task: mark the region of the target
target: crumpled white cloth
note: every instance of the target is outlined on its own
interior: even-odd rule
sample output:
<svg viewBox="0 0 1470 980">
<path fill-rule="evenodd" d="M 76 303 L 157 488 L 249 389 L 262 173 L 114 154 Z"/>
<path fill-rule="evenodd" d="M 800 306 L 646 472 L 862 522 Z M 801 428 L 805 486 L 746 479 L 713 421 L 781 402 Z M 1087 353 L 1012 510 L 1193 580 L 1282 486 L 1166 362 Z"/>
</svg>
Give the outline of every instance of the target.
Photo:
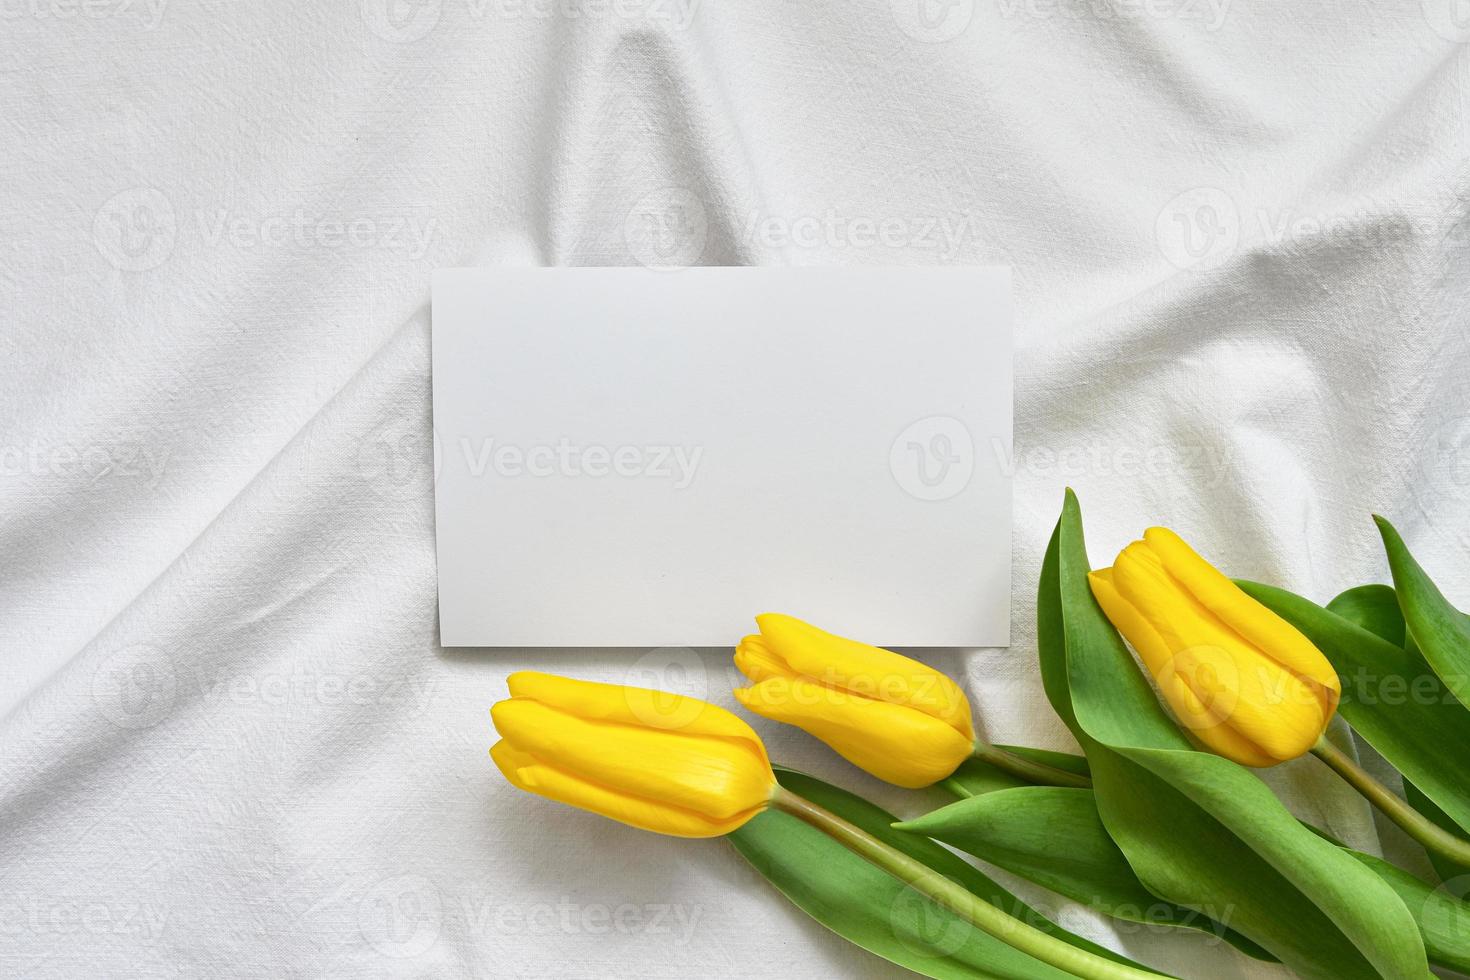
<svg viewBox="0 0 1470 980">
<path fill-rule="evenodd" d="M 1015 269 L 1019 335 L 1016 454 L 1016 560 L 1013 648 L 932 656 L 964 682 L 996 740 L 1066 747 L 1034 671 L 1033 594 L 1040 552 L 1068 484 L 1082 496 L 1094 562 L 1103 563 L 1150 522 L 1172 524 L 1230 573 L 1281 583 L 1319 599 L 1387 573 L 1368 513 L 1389 514 L 1449 595 L 1470 605 L 1470 341 L 1467 337 L 1470 24 L 1455 0 L 1341 5 L 1129 0 L 752 0 L 374 0 L 333 6 L 145 0 L 3 0 L 0 16 L 0 620 L 5 624 L 0 746 L 0 973 L 52 977 L 893 976 L 902 972 L 831 935 L 778 897 L 724 843 L 664 840 L 511 791 L 490 766 L 488 714 L 508 672 L 527 667 L 676 688 L 731 706 L 729 650 L 444 651 L 436 645 L 427 303 L 431 268 L 476 264 L 1010 263 Z M 1174 972 L 1223 978 L 1275 975 L 1192 935 L 1121 928 L 1019 884 L 1017 889 L 1071 926 Z M 1380 846 L 1369 810 L 1309 759 L 1267 774 L 1301 812 L 1368 849 Z M 940 801 L 876 785 L 801 733 L 760 724 L 775 756 L 913 813 Z"/>
</svg>

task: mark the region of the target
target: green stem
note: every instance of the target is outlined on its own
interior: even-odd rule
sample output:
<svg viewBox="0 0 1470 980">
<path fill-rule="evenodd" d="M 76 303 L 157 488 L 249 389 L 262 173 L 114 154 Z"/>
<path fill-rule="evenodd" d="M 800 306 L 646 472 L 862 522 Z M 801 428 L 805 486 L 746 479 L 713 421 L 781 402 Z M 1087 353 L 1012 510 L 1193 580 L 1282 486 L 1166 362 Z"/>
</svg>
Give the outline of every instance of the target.
<svg viewBox="0 0 1470 980">
<path fill-rule="evenodd" d="M 977 739 L 971 757 L 984 762 L 1002 771 L 1033 784 L 1078 788 L 1092 788 L 1091 778 L 1026 758 Z"/>
<path fill-rule="evenodd" d="M 826 833 L 864 859 L 907 884 L 911 888 L 995 938 L 1043 962 L 1087 980 L 1158 980 L 1160 974 L 1119 963 L 1072 945 L 1039 930 L 987 902 L 925 864 L 883 842 L 843 818 L 782 787 L 777 787 L 772 796 L 773 805 Z"/>
<path fill-rule="evenodd" d="M 1427 849 L 1461 865 L 1470 864 L 1470 842 L 1446 831 L 1413 808 L 1363 769 L 1345 753 L 1329 742 L 1324 735 L 1310 751 L 1319 758 L 1411 837 Z"/>
</svg>

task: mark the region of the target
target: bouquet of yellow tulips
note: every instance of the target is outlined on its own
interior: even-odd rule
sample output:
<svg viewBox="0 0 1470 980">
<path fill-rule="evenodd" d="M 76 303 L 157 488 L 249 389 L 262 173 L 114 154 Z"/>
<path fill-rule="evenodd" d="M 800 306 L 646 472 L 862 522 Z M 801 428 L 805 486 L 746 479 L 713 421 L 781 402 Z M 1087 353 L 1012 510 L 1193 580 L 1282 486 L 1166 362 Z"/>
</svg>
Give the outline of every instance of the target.
<svg viewBox="0 0 1470 980">
<path fill-rule="evenodd" d="M 969 701 L 956 682 L 915 659 L 828 633 L 788 615 L 764 614 L 735 648 L 734 663 L 749 683 L 733 695 L 753 715 L 799 727 L 871 775 L 905 788 L 942 787 L 956 800 L 906 822 L 844 790 L 772 763 L 756 730 L 723 707 L 662 692 L 522 672 L 509 677 L 510 698 L 491 709 L 500 740 L 490 754 L 511 785 L 644 829 L 682 837 L 724 837 L 792 902 L 847 939 L 914 971 L 933 977 L 1139 978 L 1162 974 L 1069 932 L 1026 905 L 943 843 L 1109 916 L 1210 933 L 1247 955 L 1313 978 L 1426 978 L 1432 967 L 1470 973 L 1470 906 L 1444 884 L 1470 871 L 1470 620 L 1445 599 L 1388 522 L 1378 519 L 1395 584 L 1354 588 L 1322 606 L 1278 588 L 1227 578 L 1167 528 L 1151 528 L 1102 570 L 1088 566 L 1079 504 L 1070 491 L 1043 560 L 1038 600 L 1038 655 L 1047 698 L 1082 750 L 1077 755 L 990 744 L 977 737 Z M 1423 847 L 1438 881 L 1353 850 L 1292 815 L 1254 771 L 1314 755 Z M 1371 777 L 1354 759 L 1352 731 L 1403 775 L 1402 794 Z"/>
</svg>

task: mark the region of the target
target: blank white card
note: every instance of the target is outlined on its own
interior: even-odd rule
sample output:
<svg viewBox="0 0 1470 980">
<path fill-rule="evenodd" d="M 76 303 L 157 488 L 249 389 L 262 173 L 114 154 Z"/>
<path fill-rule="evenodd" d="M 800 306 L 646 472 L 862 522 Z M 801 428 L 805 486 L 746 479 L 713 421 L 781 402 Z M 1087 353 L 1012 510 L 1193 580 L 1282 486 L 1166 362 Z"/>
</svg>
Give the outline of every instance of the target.
<svg viewBox="0 0 1470 980">
<path fill-rule="evenodd" d="M 441 270 L 434 275 L 432 325 L 440 637 L 444 646 L 731 646 L 767 611 L 786 612 L 841 634 L 884 646 L 1003 646 L 1009 643 L 1012 390 L 1011 313 L 1008 269 L 986 267 L 913 268 L 493 268 Z"/>
</svg>

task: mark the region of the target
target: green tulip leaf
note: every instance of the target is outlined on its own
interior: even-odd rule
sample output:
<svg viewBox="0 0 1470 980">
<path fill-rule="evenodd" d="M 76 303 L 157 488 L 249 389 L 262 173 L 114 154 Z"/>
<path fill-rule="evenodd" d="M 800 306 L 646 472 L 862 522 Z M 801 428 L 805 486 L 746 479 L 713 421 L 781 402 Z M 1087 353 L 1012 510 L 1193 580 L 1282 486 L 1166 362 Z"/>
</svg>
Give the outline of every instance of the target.
<svg viewBox="0 0 1470 980">
<path fill-rule="evenodd" d="M 1145 887 L 1159 897 L 1217 918 L 1266 949 L 1301 976 L 1321 978 L 1429 977 L 1427 955 L 1416 924 L 1396 893 L 1373 872 L 1299 824 L 1258 777 L 1227 759 L 1196 750 L 1165 712 L 1147 680 L 1091 595 L 1080 508 L 1070 490 L 1044 563 L 1038 626 L 1044 687 L 1063 720 L 1071 722 L 1089 760 L 1099 812 L 1104 825 Z"/>
<path fill-rule="evenodd" d="M 1385 547 L 1398 598 L 1409 633 L 1427 661 L 1449 689 L 1464 702 L 1470 703 L 1470 618 L 1451 605 L 1410 552 L 1396 529 L 1385 518 L 1374 516 Z"/>
<path fill-rule="evenodd" d="M 938 784 L 959 797 L 973 797 L 998 790 L 1033 785 L 1026 780 L 998 768 L 980 759 L 972 758 L 967 760 L 951 775 Z M 1030 760 L 1080 775 L 1089 775 L 1087 762 L 1084 756 L 1022 746 L 997 745 L 996 747 Z"/>
<path fill-rule="evenodd" d="M 1431 962 L 1470 975 L 1470 905 L 1442 887 L 1434 888 L 1408 872 L 1382 859 L 1347 849 L 1349 854 L 1376 874 L 1395 891 L 1416 920 Z"/>
<path fill-rule="evenodd" d="M 1392 587 L 1381 584 L 1369 584 L 1344 591 L 1327 604 L 1326 609 L 1376 635 L 1397 647 L 1406 648 L 1407 630 L 1396 593 Z"/>
<path fill-rule="evenodd" d="M 1470 825 L 1470 715 L 1420 654 L 1395 645 L 1376 633 L 1288 591 L 1242 580 L 1240 587 L 1296 627 L 1321 650 L 1339 674 L 1344 689 L 1339 711 L 1356 732 L 1462 828 Z M 1370 621 L 1393 634 L 1392 626 L 1385 627 L 1381 615 Z M 1361 609 L 1340 602 L 1338 606 L 1358 614 Z"/>
<path fill-rule="evenodd" d="M 1155 898 L 1139 880 L 1102 825 L 1091 790 L 1027 786 L 960 801 L 899 825 L 903 829 L 925 834 L 1108 915 L 1153 926 L 1172 926 L 1195 929 L 1228 941 L 1247 954 L 1263 959 L 1273 958 L 1248 939 L 1197 912 Z M 1458 894 L 1470 880 L 1454 878 L 1455 888 L 1433 887 L 1380 858 L 1343 848 L 1344 852 L 1371 870 L 1395 891 L 1416 922 L 1432 963 L 1470 973 L 1470 906 Z"/>
<path fill-rule="evenodd" d="M 930 901 L 804 821 L 781 811 L 765 811 L 727 837 L 739 853 L 796 905 L 827 928 L 868 951 L 915 972 L 934 978 L 1002 978 L 1006 980 L 1060 980 L 1070 975 L 1013 948 Z M 928 838 L 892 829 L 896 817 L 876 805 L 813 777 L 778 767 L 775 772 L 781 785 L 848 820 L 874 836 L 912 856 L 1010 914 L 1069 943 L 1115 961 L 1139 966 L 1122 956 L 1060 928 L 959 857 Z"/>
<path fill-rule="evenodd" d="M 1461 827 L 1409 780 L 1404 779 L 1404 797 L 1413 808 L 1443 829 L 1459 836 L 1470 836 L 1465 828 Z M 1459 892 L 1470 891 L 1470 865 L 1461 864 L 1434 851 L 1426 850 L 1430 863 L 1442 882 L 1458 882 Z"/>
<path fill-rule="evenodd" d="M 1330 834 L 1309 824 L 1303 824 L 1315 833 L 1337 845 L 1384 880 L 1398 895 L 1418 924 L 1430 961 L 1436 965 L 1465 973 L 1470 965 L 1470 906 L 1457 894 L 1443 886 L 1436 888 L 1422 881 L 1414 875 L 1378 857 L 1353 850 L 1344 846 Z"/>
<path fill-rule="evenodd" d="M 900 825 L 900 829 L 922 833 L 1112 917 L 1145 925 L 1194 929 L 1229 942 L 1248 955 L 1265 960 L 1275 959 L 1257 944 L 1198 911 L 1159 899 L 1144 886 L 1101 822 L 1092 790 L 1056 787 L 1023 786 L 962 800 Z"/>
<path fill-rule="evenodd" d="M 1349 589 L 1330 601 L 1326 608 L 1388 641 L 1402 646 L 1419 660 L 1418 676 L 1431 671 L 1407 631 L 1396 592 L 1388 585 L 1372 584 Z M 1404 797 L 1410 805 L 1445 830 L 1463 837 L 1467 833 L 1409 780 L 1404 779 Z M 1427 851 L 1429 860 L 1442 881 L 1463 881 L 1470 885 L 1470 866 L 1461 865 L 1432 851 Z"/>
</svg>

